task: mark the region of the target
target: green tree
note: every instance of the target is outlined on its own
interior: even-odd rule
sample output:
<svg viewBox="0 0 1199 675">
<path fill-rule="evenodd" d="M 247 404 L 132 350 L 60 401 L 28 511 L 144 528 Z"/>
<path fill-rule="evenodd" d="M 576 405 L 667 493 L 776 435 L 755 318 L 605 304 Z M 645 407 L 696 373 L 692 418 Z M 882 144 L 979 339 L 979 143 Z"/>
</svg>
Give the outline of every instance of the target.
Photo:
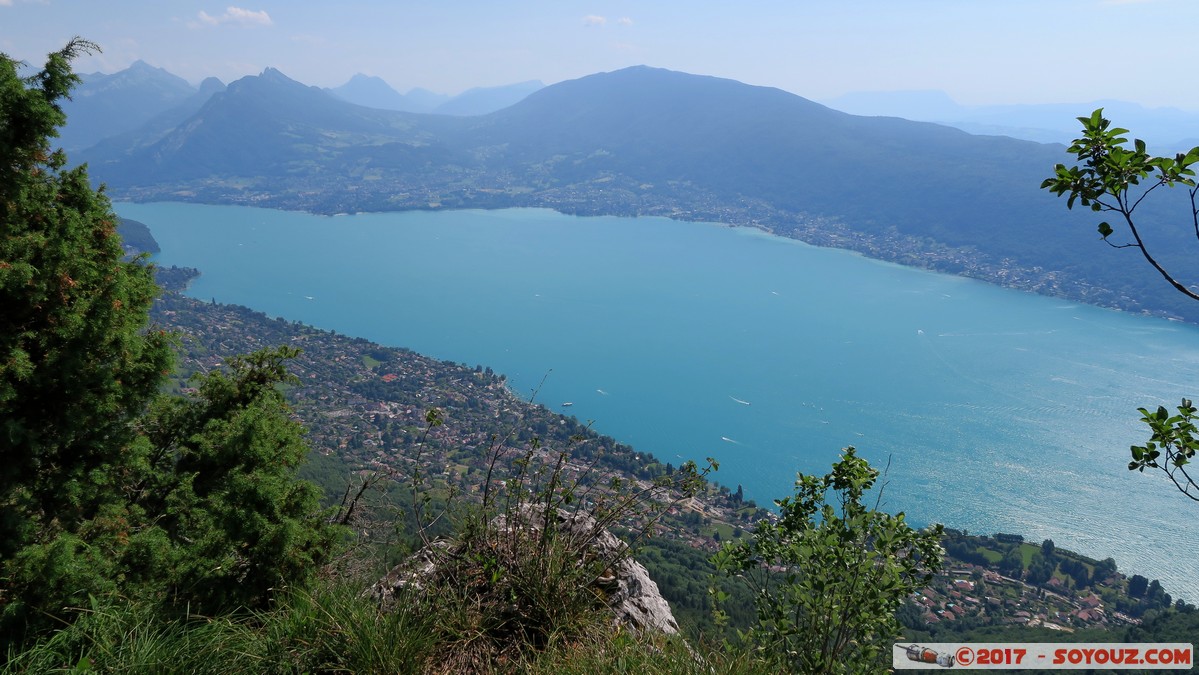
<svg viewBox="0 0 1199 675">
<path fill-rule="evenodd" d="M 1000 572 L 1008 576 L 1019 579 L 1022 575 L 1024 571 L 1023 557 L 1020 550 L 1020 546 L 1016 545 L 1006 550 L 1002 558 L 998 564 L 998 568 Z"/>
<path fill-rule="evenodd" d="M 272 589 L 306 582 L 329 553 L 336 535 L 318 514 L 316 489 L 294 478 L 306 448 L 278 390 L 289 350 L 266 351 L 228 362 L 229 369 L 201 379 L 195 398 L 173 398 L 159 393 L 172 364 L 171 336 L 148 325 L 148 309 L 159 291 L 145 262 L 124 260 L 109 200 L 90 185 L 85 167 L 67 169 L 64 153 L 51 150 L 51 140 L 64 119 L 60 103 L 77 81 L 69 61 L 95 46 L 74 39 L 32 76 L 20 77 L 17 62 L 0 54 L 0 484 L 0 641 L 32 639 L 40 629 L 67 621 L 94 596 L 142 597 L 209 611 L 264 604 Z"/>
<path fill-rule="evenodd" d="M 1056 564 L 1049 560 L 1041 551 L 1037 551 L 1032 555 L 1025 579 L 1028 583 L 1035 585 L 1039 585 L 1046 582 L 1051 578 L 1056 568 Z"/>
<path fill-rule="evenodd" d="M 113 473 L 134 434 L 133 421 L 157 391 L 162 374 L 171 367 L 171 350 L 166 334 L 146 330 L 148 309 L 158 291 L 147 266 L 124 261 L 108 199 L 91 188 L 84 168 L 67 169 L 64 153 L 51 150 L 50 139 L 65 120 L 59 102 L 79 79 L 70 71 L 69 60 L 94 46 L 77 39 L 49 58 L 44 70 L 25 79 L 18 76 L 17 63 L 0 54 L 0 308 L 0 491 L 0 558 L 10 556 L 52 521 L 61 529 L 73 530 L 112 497 Z"/>
<path fill-rule="evenodd" d="M 1109 246 L 1119 249 L 1134 248 L 1175 290 L 1192 299 L 1199 300 L 1199 294 L 1161 263 L 1156 252 L 1151 251 L 1145 234 L 1134 218 L 1135 213 L 1147 197 L 1159 188 L 1181 186 L 1187 190 L 1190 202 L 1187 226 L 1199 240 L 1199 189 L 1193 167 L 1199 160 L 1199 146 L 1171 157 L 1149 155 L 1143 141 L 1136 138 L 1128 148 L 1127 129 L 1113 127 L 1098 108 L 1090 116 L 1077 118 L 1082 124 L 1082 134 L 1067 150 L 1082 163 L 1071 167 L 1061 164 L 1055 166 L 1054 175 L 1043 181 L 1041 187 L 1066 198 L 1068 209 L 1079 203 L 1096 212 L 1114 215 L 1116 227 L 1106 220 L 1099 223 L 1098 232 Z M 1187 469 L 1199 446 L 1193 421 L 1196 412 L 1189 399 L 1183 399 L 1174 416 L 1161 405 L 1154 411 L 1141 407 L 1142 420 L 1153 433 L 1147 444 L 1131 446 L 1130 470 L 1161 469 L 1182 493 L 1193 500 L 1199 501 L 1199 477 L 1191 475 Z M 1111 240 L 1117 227 L 1128 234 L 1130 240 L 1118 243 Z"/>
<path fill-rule="evenodd" d="M 1134 574 L 1129 578 L 1127 591 L 1130 596 L 1135 597 L 1140 597 L 1144 596 L 1148 587 L 1148 579 L 1138 574 Z"/>
<path fill-rule="evenodd" d="M 903 512 L 892 516 L 878 509 L 881 488 L 873 508 L 862 501 L 873 488 L 880 474 L 850 446 L 824 477 L 798 475 L 795 496 L 778 500 L 779 519 L 760 522 L 751 539 L 726 544 L 712 559 L 720 573 L 746 580 L 756 596 L 758 623 L 746 637 L 785 661 L 788 668 L 803 673 L 872 672 L 883 670 L 890 661 L 891 642 L 902 633 L 895 615 L 906 597 L 927 583 L 942 564 L 941 525 L 919 532 L 908 526 Z M 725 593 L 712 591 L 719 601 Z"/>
<path fill-rule="evenodd" d="M 1152 411 L 1146 408 L 1139 408 L 1144 423 L 1150 428 L 1151 436 L 1145 444 L 1131 446 L 1132 460 L 1129 464 L 1129 469 L 1143 472 L 1147 468 L 1159 469 L 1167 475 L 1181 493 L 1195 501 L 1199 501 L 1199 476 L 1192 476 L 1187 467 L 1194 458 L 1199 445 L 1195 427 L 1196 410 L 1191 401 L 1184 398 L 1176 409 L 1178 414 L 1171 415 L 1163 405 Z"/>
<path fill-rule="evenodd" d="M 1093 578 L 1098 581 L 1103 581 L 1117 572 L 1117 566 L 1114 558 L 1109 557 L 1099 562 L 1094 566 L 1094 571 Z"/>
<path fill-rule="evenodd" d="M 285 360 L 299 354 L 295 348 L 279 347 L 228 360 L 226 372 L 215 372 L 199 379 L 195 397 L 161 396 L 141 422 L 150 451 L 139 481 L 127 485 L 132 504 L 142 511 L 141 518 L 155 524 L 151 531 L 158 548 L 142 547 L 152 557 L 142 560 L 131 554 L 122 560 L 125 575 L 143 575 L 150 585 L 165 583 L 170 595 L 185 597 L 204 612 L 264 604 L 273 588 L 303 584 L 319 568 L 334 545 L 338 531 L 327 526 L 319 506 L 320 492 L 312 483 L 296 480 L 296 472 L 308 453 L 301 425 L 291 419 L 278 384 L 295 381 L 285 368 Z"/>
</svg>

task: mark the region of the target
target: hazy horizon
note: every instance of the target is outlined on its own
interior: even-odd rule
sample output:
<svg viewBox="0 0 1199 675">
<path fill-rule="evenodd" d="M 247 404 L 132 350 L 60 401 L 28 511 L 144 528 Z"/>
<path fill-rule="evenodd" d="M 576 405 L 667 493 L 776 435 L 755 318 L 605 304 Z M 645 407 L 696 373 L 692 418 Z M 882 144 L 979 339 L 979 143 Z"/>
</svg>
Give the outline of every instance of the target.
<svg viewBox="0 0 1199 675">
<path fill-rule="evenodd" d="M 101 45 L 104 53 L 78 59 L 77 71 L 113 73 L 141 59 L 196 84 L 209 75 L 227 82 L 273 67 L 304 84 L 339 87 L 357 73 L 380 77 L 400 93 L 418 87 L 445 94 L 535 80 L 548 84 L 641 64 L 779 88 L 812 100 L 830 100 L 851 92 L 942 91 L 960 105 L 1075 103 L 1112 99 L 1199 112 L 1199 92 L 1185 86 L 1197 50 L 1189 31 L 1199 23 L 1199 4 L 1182 0 L 1012 0 L 1002 3 L 969 3 L 956 0 L 912 0 L 903 4 L 871 0 L 801 4 L 770 0 L 738 8 L 705 0 L 682 6 L 614 1 L 580 3 L 530 0 L 508 3 L 382 3 L 364 0 L 337 4 L 264 0 L 240 6 L 208 2 L 160 3 L 149 0 L 126 0 L 118 9 L 85 0 L 0 0 L 0 19 L 10 30 L 0 38 L 0 51 L 35 65 L 76 34 Z M 1155 58 L 1151 67 L 1137 57 L 1156 44 L 1172 58 Z M 1127 56 L 1108 44 L 1127 48 Z M 1087 59 L 1108 58 L 1100 65 Z"/>
</svg>

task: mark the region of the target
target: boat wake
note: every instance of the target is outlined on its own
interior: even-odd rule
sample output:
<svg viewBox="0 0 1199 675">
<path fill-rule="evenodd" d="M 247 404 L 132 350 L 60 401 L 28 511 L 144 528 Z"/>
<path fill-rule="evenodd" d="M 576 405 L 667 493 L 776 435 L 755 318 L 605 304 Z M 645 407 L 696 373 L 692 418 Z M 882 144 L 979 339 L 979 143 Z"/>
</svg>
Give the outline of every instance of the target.
<svg viewBox="0 0 1199 675">
<path fill-rule="evenodd" d="M 736 398 L 737 397 L 730 396 L 729 398 L 734 401 L 740 404 L 748 406 L 751 405 L 751 402 Z"/>
</svg>

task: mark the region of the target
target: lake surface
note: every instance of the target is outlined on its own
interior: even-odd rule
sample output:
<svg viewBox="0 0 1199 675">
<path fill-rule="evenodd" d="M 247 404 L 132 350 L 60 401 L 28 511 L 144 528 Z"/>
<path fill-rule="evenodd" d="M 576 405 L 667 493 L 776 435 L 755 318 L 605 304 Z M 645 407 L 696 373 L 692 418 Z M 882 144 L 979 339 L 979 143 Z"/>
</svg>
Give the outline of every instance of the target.
<svg viewBox="0 0 1199 675">
<path fill-rule="evenodd" d="M 169 204 L 116 204 L 119 214 L 147 223 L 162 247 L 158 262 L 202 269 L 189 295 L 244 305 L 278 316 L 508 374 L 513 390 L 537 394 L 537 401 L 593 422 L 596 429 L 670 462 L 714 456 L 722 463 L 716 479 L 764 503 L 791 493 L 796 471 L 825 474 L 843 446 L 855 445 L 876 467 L 891 463 L 883 503 L 920 524 L 935 522 L 982 533 L 1013 532 L 1099 557 L 1114 556 L 1122 570 L 1160 579 L 1171 594 L 1199 601 L 1199 521 L 1194 506 L 1161 476 L 1127 472 L 1128 446 L 1145 439 L 1135 408 L 1175 404 L 1182 395 L 1199 393 L 1199 332 L 1193 327 L 1002 289 L 968 279 L 919 271 L 742 229 L 653 218 L 571 217 L 544 210 L 419 212 L 328 217 L 251 208 Z"/>
</svg>

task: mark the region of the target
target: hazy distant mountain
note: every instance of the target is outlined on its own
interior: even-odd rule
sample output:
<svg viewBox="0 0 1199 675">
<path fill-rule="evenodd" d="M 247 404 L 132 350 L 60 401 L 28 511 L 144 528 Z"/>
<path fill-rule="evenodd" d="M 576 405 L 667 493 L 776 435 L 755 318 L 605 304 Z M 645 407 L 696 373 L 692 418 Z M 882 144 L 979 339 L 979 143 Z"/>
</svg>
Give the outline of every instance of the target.
<svg viewBox="0 0 1199 675">
<path fill-rule="evenodd" d="M 356 73 L 345 85 L 327 90 L 343 100 L 363 106 L 386 110 L 420 113 L 433 113 L 460 116 L 483 115 L 509 106 L 521 100 L 531 93 L 545 87 L 540 81 L 529 81 L 505 86 L 473 88 L 453 97 L 418 88 L 402 95 L 380 78 Z"/>
<path fill-rule="evenodd" d="M 1086 213 L 1067 213 L 1062 202 L 1038 187 L 1055 163 L 1066 159 L 1064 148 L 998 136 L 975 136 L 950 127 L 895 118 L 853 116 L 774 88 L 638 66 L 552 85 L 503 110 L 474 118 L 415 114 L 364 108 L 293 81 L 273 69 L 235 82 L 171 132 L 151 142 L 104 149 L 89 156 L 94 174 L 116 190 L 151 199 L 181 194 L 210 201 L 241 201 L 331 212 L 423 207 L 547 206 L 584 213 L 701 213 L 716 219 L 725 211 L 759 214 L 781 233 L 801 223 L 826 222 L 845 238 L 856 232 L 903 247 L 914 238 L 977 251 L 997 266 L 1006 258 L 1025 268 L 1040 267 L 1116 288 L 1155 286 L 1147 267 L 1128 257 L 1116 266 L 1100 246 L 1085 243 L 1095 227 Z"/>
<path fill-rule="evenodd" d="M 942 91 L 895 91 L 891 92 L 854 92 L 824 102 L 832 108 L 857 115 L 874 116 L 892 116 L 919 121 L 929 121 L 956 127 L 974 134 L 1006 135 L 1027 140 L 1068 144 L 1077 137 L 1080 127 L 1075 118 L 1102 107 L 1108 117 L 1121 126 L 1132 130 L 1134 136 L 1146 140 L 1154 151 L 1164 154 L 1186 150 L 1196 145 L 1193 139 L 1199 129 L 1199 114 L 1172 108 L 1146 108 L 1137 104 L 1114 100 L 1061 104 L 968 106 L 957 104 Z"/>
<path fill-rule="evenodd" d="M 90 146 L 107 137 L 134 130 L 155 116 L 181 104 L 196 93 L 197 89 L 184 80 L 160 68 L 153 67 L 139 60 L 123 71 L 107 75 L 98 73 L 81 76 L 83 81 L 72 93 L 71 98 L 63 106 L 69 122 L 60 132 L 59 144 L 69 152 Z"/>
<path fill-rule="evenodd" d="M 437 107 L 449 101 L 452 98 L 448 95 L 436 93 L 426 89 L 420 88 L 414 88 L 405 93 L 405 98 L 409 102 L 410 108 L 407 112 L 416 112 L 425 113 L 435 111 Z"/>
<path fill-rule="evenodd" d="M 545 86 L 541 81 L 527 81 L 520 83 L 502 86 L 472 88 L 439 105 L 433 112 L 440 114 L 463 116 L 483 115 L 506 108 L 522 100 Z"/>
<path fill-rule="evenodd" d="M 399 93 L 379 77 L 369 76 L 360 73 L 353 76 L 346 84 L 329 90 L 334 96 L 355 104 L 378 109 L 424 113 L 432 112 L 437 106 L 449 100 L 449 96 L 435 94 L 426 90 L 415 89 L 407 95 Z"/>
<path fill-rule="evenodd" d="M 225 90 L 225 85 L 216 77 L 209 77 L 202 81 L 198 90 L 178 105 L 156 115 L 134 130 L 108 137 L 80 153 L 81 157 L 99 154 L 129 154 L 139 148 L 156 142 L 186 120 L 196 114 L 212 96 Z"/>
<path fill-rule="evenodd" d="M 214 94 L 224 91 L 227 87 L 221 80 L 215 77 L 208 77 L 203 80 L 200 85 L 196 94 L 184 103 L 187 105 L 194 101 L 198 101 L 201 105 Z"/>
</svg>

